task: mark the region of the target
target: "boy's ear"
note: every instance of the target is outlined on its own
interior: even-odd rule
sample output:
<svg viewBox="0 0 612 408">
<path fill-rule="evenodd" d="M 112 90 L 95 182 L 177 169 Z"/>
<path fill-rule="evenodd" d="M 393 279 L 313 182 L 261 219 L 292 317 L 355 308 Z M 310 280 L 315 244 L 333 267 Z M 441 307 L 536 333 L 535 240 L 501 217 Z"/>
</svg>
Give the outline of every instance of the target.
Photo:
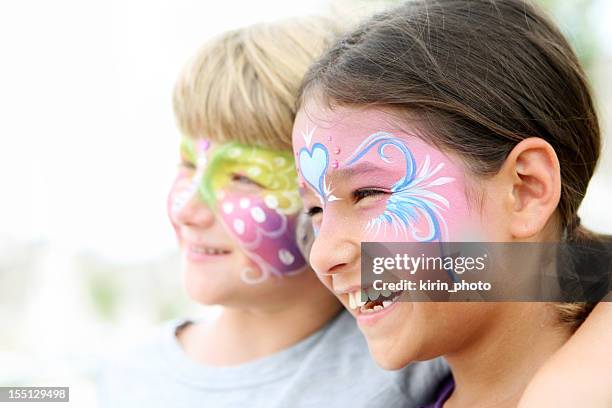
<svg viewBox="0 0 612 408">
<path fill-rule="evenodd" d="M 515 146 L 506 159 L 501 170 L 503 177 L 509 184 L 509 204 L 508 209 L 510 218 L 509 231 L 513 238 L 520 239 L 527 239 L 541 232 L 550 218 L 554 213 L 559 203 L 561 191 L 561 185 L 560 166 L 556 153 L 550 144 L 541 138 L 532 137 L 523 140 Z"/>
</svg>

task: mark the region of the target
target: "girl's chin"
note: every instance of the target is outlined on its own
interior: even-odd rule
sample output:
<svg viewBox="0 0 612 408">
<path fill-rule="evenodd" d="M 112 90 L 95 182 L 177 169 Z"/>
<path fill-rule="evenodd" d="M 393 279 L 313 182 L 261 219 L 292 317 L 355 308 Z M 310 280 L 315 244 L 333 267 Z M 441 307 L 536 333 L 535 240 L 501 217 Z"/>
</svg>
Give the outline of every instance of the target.
<svg viewBox="0 0 612 408">
<path fill-rule="evenodd" d="M 406 345 L 402 344 L 395 346 L 392 341 L 370 341 L 368 338 L 368 346 L 370 353 L 377 365 L 386 370 L 390 370 L 391 371 L 400 369 L 417 360 L 407 352 L 408 347 L 401 347 Z"/>
</svg>

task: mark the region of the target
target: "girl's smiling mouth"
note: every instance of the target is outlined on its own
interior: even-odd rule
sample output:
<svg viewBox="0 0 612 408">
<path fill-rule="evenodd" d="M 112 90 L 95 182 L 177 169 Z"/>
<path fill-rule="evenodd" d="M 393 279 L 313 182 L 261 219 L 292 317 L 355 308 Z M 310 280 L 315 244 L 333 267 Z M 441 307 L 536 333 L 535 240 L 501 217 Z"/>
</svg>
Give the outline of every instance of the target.
<svg viewBox="0 0 612 408">
<path fill-rule="evenodd" d="M 362 289 L 357 291 L 349 292 L 348 294 L 350 310 L 357 310 L 362 314 L 370 314 L 379 312 L 391 306 L 398 301 L 403 291 L 398 291 L 392 292 L 387 290 L 379 291 L 371 287 L 366 290 Z"/>
</svg>

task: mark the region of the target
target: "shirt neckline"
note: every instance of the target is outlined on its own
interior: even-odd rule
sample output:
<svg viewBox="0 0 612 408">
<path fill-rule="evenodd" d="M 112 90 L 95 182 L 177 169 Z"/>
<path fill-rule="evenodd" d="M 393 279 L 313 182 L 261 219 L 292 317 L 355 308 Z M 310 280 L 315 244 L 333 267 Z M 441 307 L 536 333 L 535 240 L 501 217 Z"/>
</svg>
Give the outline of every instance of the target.
<svg viewBox="0 0 612 408">
<path fill-rule="evenodd" d="M 166 323 L 162 330 L 162 356 L 167 372 L 178 380 L 193 387 L 211 389 L 226 390 L 256 386 L 267 383 L 278 381 L 291 375 L 298 369 L 308 351 L 324 338 L 329 328 L 338 318 L 343 313 L 340 313 L 319 330 L 295 344 L 277 352 L 239 365 L 222 367 L 206 365 L 195 361 L 190 358 L 182 347 L 176 335 L 177 329 L 199 322 L 187 319 L 175 319 Z"/>
</svg>

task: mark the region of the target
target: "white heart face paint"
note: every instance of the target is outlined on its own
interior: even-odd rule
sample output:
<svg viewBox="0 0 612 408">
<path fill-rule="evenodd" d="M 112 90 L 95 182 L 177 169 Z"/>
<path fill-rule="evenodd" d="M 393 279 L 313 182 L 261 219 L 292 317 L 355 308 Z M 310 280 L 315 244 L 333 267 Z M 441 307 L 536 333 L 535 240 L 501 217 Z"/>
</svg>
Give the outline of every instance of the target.
<svg viewBox="0 0 612 408">
<path fill-rule="evenodd" d="M 332 188 L 326 181 L 326 175 L 330 167 L 330 155 L 327 146 L 322 143 L 315 143 L 310 149 L 310 146 L 315 129 L 307 129 L 302 135 L 306 145 L 300 149 L 297 154 L 298 167 L 302 180 L 315 190 L 322 205 L 330 201 L 339 200 L 336 196 L 332 194 Z M 331 163 L 331 168 L 337 168 L 338 161 L 334 159 Z"/>
</svg>

